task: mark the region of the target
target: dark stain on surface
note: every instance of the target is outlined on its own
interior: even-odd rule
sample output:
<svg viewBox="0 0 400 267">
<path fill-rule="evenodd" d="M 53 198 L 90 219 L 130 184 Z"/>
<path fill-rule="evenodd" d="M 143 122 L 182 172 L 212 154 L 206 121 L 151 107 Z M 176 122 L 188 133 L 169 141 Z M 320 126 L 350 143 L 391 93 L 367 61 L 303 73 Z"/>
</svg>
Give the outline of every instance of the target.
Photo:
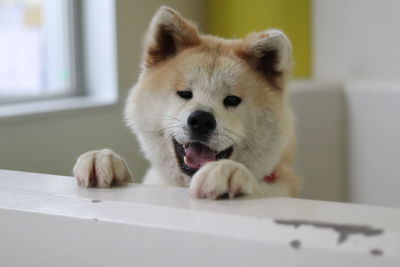
<svg viewBox="0 0 400 267">
<path fill-rule="evenodd" d="M 348 239 L 350 235 L 357 234 L 364 235 L 368 237 L 373 236 L 380 235 L 384 232 L 382 229 L 374 228 L 370 226 L 366 225 L 344 224 L 331 223 L 300 220 L 282 220 L 276 219 L 274 223 L 285 225 L 292 226 L 296 228 L 306 225 L 313 226 L 319 228 L 324 228 L 333 230 L 339 234 L 337 242 L 340 244 L 344 242 Z"/>
<path fill-rule="evenodd" d="M 290 246 L 295 249 L 297 250 L 298 249 L 301 247 L 301 241 L 299 240 L 295 240 L 297 239 L 293 240 L 290 242 Z"/>
<path fill-rule="evenodd" d="M 381 256 L 383 255 L 383 251 L 380 249 L 372 249 L 370 252 L 371 255 L 377 256 Z"/>
<path fill-rule="evenodd" d="M 90 201 L 93 203 L 97 203 L 102 202 L 102 200 L 98 200 L 94 199 Z"/>
</svg>

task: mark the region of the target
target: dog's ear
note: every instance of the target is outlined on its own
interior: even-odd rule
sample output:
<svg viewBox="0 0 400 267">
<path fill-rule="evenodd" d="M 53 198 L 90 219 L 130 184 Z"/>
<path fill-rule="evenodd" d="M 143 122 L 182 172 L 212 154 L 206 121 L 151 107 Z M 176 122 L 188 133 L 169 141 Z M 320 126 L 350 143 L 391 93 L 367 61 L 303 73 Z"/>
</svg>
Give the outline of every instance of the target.
<svg viewBox="0 0 400 267">
<path fill-rule="evenodd" d="M 200 44 L 200 38 L 196 26 L 186 20 L 176 11 L 168 7 L 163 6 L 158 9 L 151 22 L 149 28 L 145 37 L 144 48 L 145 49 L 144 62 L 143 62 L 146 67 L 152 67 L 174 56 L 181 51 L 186 48 L 192 47 Z"/>
<path fill-rule="evenodd" d="M 236 54 L 241 58 L 248 62 L 252 68 L 259 72 L 272 86 L 278 89 L 283 89 L 284 84 L 291 72 L 292 64 L 291 46 L 290 42 L 284 33 L 278 30 L 268 30 L 263 32 L 251 34 L 245 38 L 236 50 Z"/>
</svg>

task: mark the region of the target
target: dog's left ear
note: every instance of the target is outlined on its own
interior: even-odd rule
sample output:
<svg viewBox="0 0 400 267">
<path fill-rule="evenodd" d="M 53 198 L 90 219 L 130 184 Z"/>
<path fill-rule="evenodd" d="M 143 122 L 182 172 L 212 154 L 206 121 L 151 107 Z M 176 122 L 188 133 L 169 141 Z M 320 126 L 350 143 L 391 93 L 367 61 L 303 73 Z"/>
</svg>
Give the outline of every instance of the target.
<svg viewBox="0 0 400 267">
<path fill-rule="evenodd" d="M 287 79 L 291 72 L 292 64 L 292 51 L 290 41 L 282 31 L 276 30 L 268 30 L 263 32 L 251 34 L 244 39 L 241 44 L 236 50 L 236 54 L 241 58 L 248 62 L 252 68 L 258 72 L 274 87 L 278 89 L 282 89 Z"/>
<path fill-rule="evenodd" d="M 151 67 L 169 59 L 177 54 L 181 51 L 187 48 L 199 45 L 200 41 L 199 35 L 196 26 L 186 20 L 176 11 L 168 7 L 163 6 L 158 9 L 151 22 L 145 38 L 144 49 L 145 47 L 144 64 L 147 67 Z"/>
</svg>

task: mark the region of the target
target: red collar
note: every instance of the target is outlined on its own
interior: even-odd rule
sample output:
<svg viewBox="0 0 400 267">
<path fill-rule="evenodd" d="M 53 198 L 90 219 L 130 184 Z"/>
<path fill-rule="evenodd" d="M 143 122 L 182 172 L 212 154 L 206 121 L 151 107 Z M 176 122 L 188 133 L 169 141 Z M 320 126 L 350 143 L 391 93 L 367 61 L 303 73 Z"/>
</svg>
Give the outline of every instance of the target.
<svg viewBox="0 0 400 267">
<path fill-rule="evenodd" d="M 267 183 L 272 183 L 276 182 L 277 178 L 276 171 L 275 171 L 270 174 L 263 177 L 263 181 L 265 181 Z"/>
</svg>

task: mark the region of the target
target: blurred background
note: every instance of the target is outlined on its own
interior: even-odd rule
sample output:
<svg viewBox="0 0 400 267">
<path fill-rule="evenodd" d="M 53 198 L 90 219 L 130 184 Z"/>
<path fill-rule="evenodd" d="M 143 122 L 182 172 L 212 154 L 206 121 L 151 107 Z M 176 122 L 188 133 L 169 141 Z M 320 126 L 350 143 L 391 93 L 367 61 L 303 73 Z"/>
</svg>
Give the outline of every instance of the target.
<svg viewBox="0 0 400 267">
<path fill-rule="evenodd" d="M 304 181 L 302 196 L 306 198 L 394 206 L 400 206 L 400 195 L 396 192 L 400 185 L 400 172 L 397 167 L 400 150 L 400 60 L 399 1 L 393 0 L 245 0 L 152 0 L 142 1 L 120 0 L 0 0 L 0 169 L 7 169 L 63 175 L 69 175 L 78 155 L 92 149 L 111 148 L 124 157 L 139 181 L 147 168 L 135 139 L 123 122 L 122 113 L 125 97 L 138 76 L 142 37 L 153 14 L 160 5 L 168 5 L 178 10 L 187 18 L 197 23 L 201 31 L 229 38 L 240 38 L 252 31 L 259 31 L 269 28 L 278 28 L 286 32 L 293 44 L 294 63 L 293 80 L 290 84 L 292 104 L 297 117 L 298 145 L 296 168 Z"/>
</svg>

